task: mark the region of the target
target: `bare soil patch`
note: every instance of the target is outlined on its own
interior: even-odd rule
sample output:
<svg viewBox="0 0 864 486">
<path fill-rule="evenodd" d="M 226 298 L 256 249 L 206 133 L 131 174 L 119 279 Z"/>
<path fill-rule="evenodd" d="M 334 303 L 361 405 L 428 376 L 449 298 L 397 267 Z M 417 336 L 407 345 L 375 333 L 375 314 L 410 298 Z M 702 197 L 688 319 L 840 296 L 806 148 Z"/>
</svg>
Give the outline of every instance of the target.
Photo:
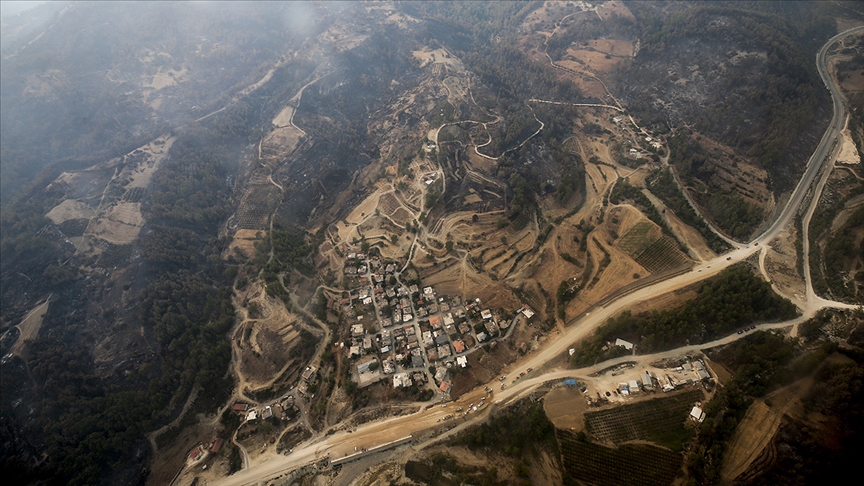
<svg viewBox="0 0 864 486">
<path fill-rule="evenodd" d="M 588 408 L 587 401 L 578 387 L 562 386 L 551 390 L 544 398 L 544 409 L 548 418 L 557 428 L 568 430 L 575 432 L 583 431 L 585 427 L 584 418 L 584 413 Z"/>
<path fill-rule="evenodd" d="M 421 62 L 421 68 L 431 64 L 442 64 L 458 71 L 462 71 L 462 63 L 458 59 L 451 56 L 447 51 L 442 48 L 434 49 L 428 46 L 424 46 L 423 48 L 412 52 L 413 56 Z"/>
<path fill-rule="evenodd" d="M 129 214 L 130 219 L 141 219 L 142 225 L 130 224 L 107 217 L 93 220 L 88 227 L 87 232 L 87 236 L 93 236 L 106 241 L 110 243 L 119 245 L 128 244 L 136 240 L 143 225 L 143 218 L 140 217 L 140 210 L 137 218 Z"/>
<path fill-rule="evenodd" d="M 747 470 L 750 465 L 762 452 L 775 436 L 781 424 L 784 414 L 794 407 L 804 408 L 800 400 L 809 389 L 813 378 L 805 378 L 771 394 L 764 399 L 755 400 L 748 410 L 744 418 L 730 441 L 724 457 L 721 476 L 725 482 L 730 482 Z M 766 403 L 772 403 L 777 405 L 770 406 Z"/>
<path fill-rule="evenodd" d="M 589 41 L 588 45 L 596 51 L 618 57 L 632 57 L 634 44 L 633 41 L 617 39 L 594 39 Z"/>
<path fill-rule="evenodd" d="M 860 156 L 852 138 L 850 130 L 847 128 L 841 132 L 842 138 L 842 145 L 841 150 L 837 157 L 837 162 L 843 164 L 849 164 L 851 165 L 860 164 Z M 864 84 L 864 76 L 862 76 L 861 83 Z"/>
<path fill-rule="evenodd" d="M 12 349 L 12 353 L 19 356 L 27 342 L 37 337 L 45 316 L 48 310 L 50 303 L 50 297 L 32 309 L 25 317 L 17 327 L 20 333 L 18 339 Z"/>
<path fill-rule="evenodd" d="M 805 287 L 803 279 L 798 270 L 798 257 L 795 242 L 799 237 L 797 230 L 793 225 L 788 225 L 764 251 L 768 251 L 765 258 L 765 270 L 775 289 L 781 294 L 801 304 L 806 300 Z"/>
<path fill-rule="evenodd" d="M 583 62 L 576 70 L 581 72 L 586 70 L 603 73 L 608 73 L 619 63 L 621 59 L 616 57 L 608 56 L 604 53 L 592 50 L 569 48 L 566 54 Z M 558 62 L 563 66 L 573 69 L 573 67 L 567 66 L 562 62 Z"/>
<path fill-rule="evenodd" d="M 76 219 L 90 219 L 95 213 L 95 209 L 86 203 L 73 199 L 66 199 L 49 211 L 45 216 L 58 225 L 66 221 Z"/>
<path fill-rule="evenodd" d="M 126 168 L 120 176 L 121 178 L 127 176 L 126 172 L 128 169 L 128 180 L 127 189 L 139 187 L 144 188 L 148 187 L 154 173 L 176 139 L 176 137 L 170 137 L 163 135 L 127 155 L 127 162 L 130 156 L 135 156 L 136 152 L 140 151 L 141 157 L 136 164 Z"/>
<path fill-rule="evenodd" d="M 228 249 L 229 254 L 234 252 L 239 251 L 247 257 L 253 256 L 255 252 L 254 244 L 262 239 L 258 230 L 244 229 L 239 229 L 234 235 Z"/>
<path fill-rule="evenodd" d="M 187 74 L 187 69 L 184 67 L 179 70 L 169 69 L 163 72 L 161 67 L 159 67 L 157 73 L 149 82 L 144 84 L 144 88 L 151 88 L 156 90 L 160 90 L 167 87 L 177 85 L 178 83 L 183 81 Z"/>
<path fill-rule="evenodd" d="M 294 107 L 290 105 L 286 105 L 277 115 L 272 121 L 272 122 L 277 128 L 281 128 L 289 126 L 294 112 Z"/>
</svg>

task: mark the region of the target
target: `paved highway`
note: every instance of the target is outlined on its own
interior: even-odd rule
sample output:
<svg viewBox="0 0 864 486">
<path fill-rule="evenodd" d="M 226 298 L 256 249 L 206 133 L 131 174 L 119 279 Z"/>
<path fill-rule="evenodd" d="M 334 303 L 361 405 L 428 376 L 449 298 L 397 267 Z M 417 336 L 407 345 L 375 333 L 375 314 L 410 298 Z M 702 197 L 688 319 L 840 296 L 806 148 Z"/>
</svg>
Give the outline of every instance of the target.
<svg viewBox="0 0 864 486">
<path fill-rule="evenodd" d="M 797 212 L 815 178 L 827 158 L 835 153 L 835 143 L 844 124 L 847 113 L 839 89 L 833 84 L 826 62 L 826 54 L 830 46 L 847 35 L 864 30 L 863 26 L 840 33 L 827 42 L 817 54 L 817 66 L 823 80 L 831 93 L 834 109 L 834 116 L 819 145 L 808 162 L 806 170 L 782 212 L 765 232 L 748 245 L 742 245 L 728 253 L 696 267 L 692 271 L 625 295 L 570 322 L 566 330 L 541 350 L 504 373 L 511 375 L 504 382 L 509 388 L 499 392 L 500 383 L 496 380 L 487 384 L 495 393 L 487 402 L 515 400 L 547 381 L 564 377 L 584 375 L 623 361 L 637 360 L 642 363 L 731 342 L 744 336 L 733 334 L 715 342 L 681 348 L 653 355 L 624 357 L 581 370 L 562 369 L 541 373 L 540 367 L 556 359 L 561 360 L 571 344 L 587 336 L 607 319 L 641 301 L 685 287 L 718 274 L 724 269 L 741 261 L 760 250 L 756 243 L 766 244 L 777 236 Z M 477 388 L 444 407 L 434 406 L 413 414 L 389 418 L 358 426 L 354 432 L 342 431 L 299 446 L 289 456 L 269 455 L 253 459 L 251 467 L 220 480 L 217 484 L 231 486 L 258 484 L 281 476 L 298 467 L 329 455 L 332 459 L 353 453 L 353 446 L 369 448 L 438 426 L 445 426 L 452 423 L 461 429 L 485 417 L 493 407 L 490 403 L 483 409 L 466 417 L 454 410 L 460 406 L 467 410 L 470 403 L 476 404 L 488 394 L 482 388 Z M 789 322 L 761 325 L 757 328 L 775 328 L 798 324 L 811 317 L 820 307 L 853 308 L 854 306 L 817 299 L 806 306 L 803 316 Z M 538 369 L 526 377 L 512 384 L 513 378 L 529 368 Z M 451 420 L 439 422 L 446 415 L 456 415 Z"/>
<path fill-rule="evenodd" d="M 809 160 L 804 173 L 783 211 L 775 221 L 763 235 L 755 240 L 773 240 L 793 218 L 818 173 L 828 156 L 840 145 L 838 137 L 845 124 L 847 113 L 843 97 L 838 87 L 834 84 L 827 66 L 827 52 L 832 45 L 844 37 L 856 33 L 864 31 L 864 26 L 847 30 L 831 38 L 820 50 L 817 54 L 816 60 L 817 68 L 824 84 L 831 94 L 834 114 L 830 124 L 813 154 Z"/>
</svg>

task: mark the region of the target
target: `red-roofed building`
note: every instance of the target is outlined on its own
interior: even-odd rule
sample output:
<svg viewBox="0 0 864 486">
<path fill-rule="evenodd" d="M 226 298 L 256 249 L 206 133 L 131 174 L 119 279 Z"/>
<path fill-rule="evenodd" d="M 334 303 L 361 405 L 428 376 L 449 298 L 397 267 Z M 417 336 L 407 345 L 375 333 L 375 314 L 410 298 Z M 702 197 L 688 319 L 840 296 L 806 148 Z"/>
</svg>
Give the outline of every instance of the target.
<svg viewBox="0 0 864 486">
<path fill-rule="evenodd" d="M 218 453 L 222 446 L 224 441 L 225 440 L 221 438 L 217 438 L 214 442 L 210 450 L 210 452 L 214 454 Z"/>
<path fill-rule="evenodd" d="M 442 393 L 448 393 L 451 389 L 451 383 L 447 381 L 443 381 L 440 386 L 439 389 Z"/>
<path fill-rule="evenodd" d="M 464 352 L 466 348 L 464 342 L 460 340 L 453 341 L 453 346 L 456 353 L 460 353 Z"/>
</svg>

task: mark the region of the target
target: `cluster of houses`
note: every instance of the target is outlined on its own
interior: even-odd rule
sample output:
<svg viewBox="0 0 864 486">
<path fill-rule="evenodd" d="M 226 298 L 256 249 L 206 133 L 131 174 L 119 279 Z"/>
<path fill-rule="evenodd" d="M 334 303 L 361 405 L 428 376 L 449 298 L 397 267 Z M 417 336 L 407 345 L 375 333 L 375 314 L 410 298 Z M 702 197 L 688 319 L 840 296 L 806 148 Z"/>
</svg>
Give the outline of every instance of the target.
<svg viewBox="0 0 864 486">
<path fill-rule="evenodd" d="M 668 369 L 666 373 L 652 374 L 646 370 L 642 372 L 638 379 L 633 379 L 618 384 L 618 391 L 623 397 L 642 391 L 651 391 L 660 389 L 664 392 L 669 392 L 690 385 L 712 379 L 703 361 L 699 360 L 688 361 L 677 367 Z"/>
<path fill-rule="evenodd" d="M 454 367 L 468 367 L 467 354 L 485 344 L 496 345 L 496 338 L 502 337 L 515 320 L 497 318 L 490 309 L 482 309 L 480 299 L 464 302 L 460 296 L 439 296 L 432 286 L 421 288 L 415 283 L 404 284 L 400 282 L 396 263 L 383 261 L 377 256 L 371 256 L 361 253 L 348 253 L 344 269 L 345 283 L 349 290 L 343 293 L 340 304 L 343 315 L 352 323 L 350 341 L 342 343 L 349 357 L 356 360 L 356 382 L 362 387 L 389 377 L 394 387 L 407 387 L 428 383 L 427 370 L 434 366 L 436 371 L 433 378 L 442 393 L 449 393 L 448 370 Z M 527 319 L 534 314 L 529 308 L 521 314 Z M 334 301 L 327 304 L 332 308 Z"/>
</svg>

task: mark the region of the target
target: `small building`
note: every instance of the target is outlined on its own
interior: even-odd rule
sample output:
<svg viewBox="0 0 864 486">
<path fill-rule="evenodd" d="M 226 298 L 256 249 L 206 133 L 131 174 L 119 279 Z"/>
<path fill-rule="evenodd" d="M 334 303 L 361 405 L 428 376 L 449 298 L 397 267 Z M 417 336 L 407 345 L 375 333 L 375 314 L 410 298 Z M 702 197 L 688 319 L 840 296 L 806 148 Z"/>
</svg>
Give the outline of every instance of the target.
<svg viewBox="0 0 864 486">
<path fill-rule="evenodd" d="M 630 392 L 634 392 L 639 391 L 639 386 L 637 381 L 635 380 L 628 380 L 628 385 Z"/>
<path fill-rule="evenodd" d="M 453 342 L 453 346 L 456 354 L 464 352 L 466 347 L 465 346 L 464 342 L 460 340 L 457 340 Z"/>
<path fill-rule="evenodd" d="M 705 414 L 702 409 L 698 406 L 694 406 L 692 410 L 691 409 L 690 416 L 694 419 L 700 423 L 704 422 Z"/>
<path fill-rule="evenodd" d="M 642 381 L 643 385 L 647 388 L 653 388 L 653 381 L 651 376 L 648 371 L 645 371 L 642 376 Z"/>
<path fill-rule="evenodd" d="M 313 377 L 314 376 L 317 369 L 313 366 L 308 366 L 301 375 L 301 378 L 305 381 L 310 381 Z"/>
<path fill-rule="evenodd" d="M 222 446 L 224 442 L 224 438 L 217 438 L 214 442 L 209 451 L 209 452 L 213 454 L 217 454 L 221 449 Z"/>
<path fill-rule="evenodd" d="M 450 382 L 448 381 L 443 381 L 440 386 L 439 389 L 442 393 L 447 394 L 449 393 L 452 387 Z"/>
<path fill-rule="evenodd" d="M 492 315 L 491 310 L 487 309 L 482 311 L 481 312 L 481 316 L 484 320 L 488 320 L 492 318 Z"/>
<path fill-rule="evenodd" d="M 628 350 L 632 350 L 634 346 L 633 344 L 629 342 L 619 338 L 615 341 L 614 345 L 617 346 L 621 346 L 627 349 Z"/>
<path fill-rule="evenodd" d="M 258 417 L 256 410 L 252 409 L 254 410 L 249 411 L 249 412 L 246 417 L 246 421 L 253 421 L 257 419 Z"/>
<path fill-rule="evenodd" d="M 393 375 L 393 384 L 394 388 L 403 387 L 411 387 L 412 383 L 409 373 L 398 373 Z"/>
<path fill-rule="evenodd" d="M 244 403 L 235 403 L 232 409 L 235 412 L 246 412 L 248 409 L 248 404 Z"/>
<path fill-rule="evenodd" d="M 530 319 L 534 314 L 533 310 L 530 307 L 526 306 L 524 306 L 521 312 L 526 319 Z"/>
<path fill-rule="evenodd" d="M 460 356 L 456 358 L 456 361 L 459 366 L 463 368 L 466 368 L 468 364 L 468 360 L 466 356 Z"/>
</svg>

